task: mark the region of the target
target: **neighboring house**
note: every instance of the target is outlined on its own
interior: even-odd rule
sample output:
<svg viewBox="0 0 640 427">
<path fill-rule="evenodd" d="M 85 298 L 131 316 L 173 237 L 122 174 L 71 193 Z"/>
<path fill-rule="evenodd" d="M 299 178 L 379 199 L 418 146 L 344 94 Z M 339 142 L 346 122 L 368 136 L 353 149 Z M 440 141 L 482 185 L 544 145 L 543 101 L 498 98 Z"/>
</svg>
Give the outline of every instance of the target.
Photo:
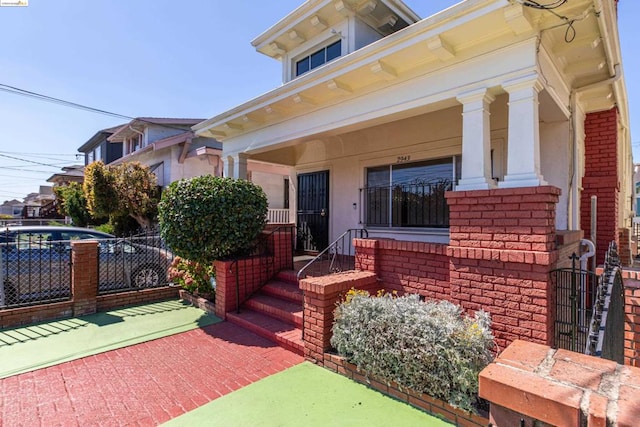
<svg viewBox="0 0 640 427">
<path fill-rule="evenodd" d="M 222 152 L 220 142 L 211 137 L 196 136 L 190 128 L 202 119 L 158 118 L 142 117 L 137 118 L 115 130 L 107 139 L 108 143 L 122 148 L 121 155 L 108 164 L 118 164 L 124 162 L 136 161 L 149 166 L 158 178 L 158 185 L 164 187 L 176 180 L 208 174 L 220 176 L 222 172 L 222 166 L 220 160 Z"/>
<path fill-rule="evenodd" d="M 55 197 L 52 186 L 39 186 L 39 192 L 28 194 L 24 199 L 24 205 L 22 213 L 22 218 L 60 218 L 60 216 L 57 212 L 54 205 L 55 201 Z"/>
<path fill-rule="evenodd" d="M 13 200 L 5 201 L 0 205 L 0 215 L 6 215 L 11 216 L 14 218 L 20 218 L 24 207 L 24 203 L 14 199 Z"/>
<path fill-rule="evenodd" d="M 106 139 L 123 126 L 121 125 L 97 131 L 91 138 L 78 148 L 78 151 L 84 154 L 84 164 L 85 166 L 95 161 L 101 161 L 105 164 L 108 164 L 123 156 L 122 143 L 111 143 Z"/>
<path fill-rule="evenodd" d="M 288 197 L 297 212 L 298 230 L 313 234 L 317 251 L 349 228 L 366 227 L 370 237 L 447 244 L 451 247 L 524 250 L 533 248 L 531 241 L 548 242 L 551 234 L 531 226 L 532 204 L 512 205 L 513 217 L 529 216 L 530 221 L 517 221 L 523 234 L 543 233 L 528 239 L 497 225 L 494 229 L 482 229 L 492 221 L 458 214 L 456 191 L 478 204 L 487 201 L 486 210 L 493 209 L 494 192 L 522 196 L 537 192 L 560 193 L 551 213 L 553 234 L 581 230 L 590 237 L 590 196 L 598 196 L 597 241 L 598 263 L 612 239 L 624 244 L 631 226 L 633 185 L 628 108 L 618 33 L 615 0 L 571 0 L 550 11 L 503 0 L 466 0 L 423 20 L 399 0 L 308 0 L 251 42 L 257 51 L 283 63 L 283 85 L 192 127 L 196 135 L 222 140 L 226 175 L 260 182 L 253 171 L 268 169 L 290 179 L 293 189 Z M 531 203 L 540 203 L 542 197 L 530 197 Z"/>
<path fill-rule="evenodd" d="M 72 182 L 76 182 L 81 183 L 84 181 L 84 165 L 73 165 L 69 166 L 61 167 L 62 172 L 54 174 L 46 180 L 52 184 L 53 182 L 54 186 L 59 186 L 66 185 Z"/>
</svg>

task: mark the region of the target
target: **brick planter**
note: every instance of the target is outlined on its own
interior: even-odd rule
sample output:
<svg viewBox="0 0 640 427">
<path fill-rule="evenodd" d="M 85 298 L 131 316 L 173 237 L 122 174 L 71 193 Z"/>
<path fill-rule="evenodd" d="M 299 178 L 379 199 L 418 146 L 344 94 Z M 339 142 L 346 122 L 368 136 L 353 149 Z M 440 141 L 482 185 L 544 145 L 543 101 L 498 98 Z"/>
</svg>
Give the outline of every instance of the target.
<svg viewBox="0 0 640 427">
<path fill-rule="evenodd" d="M 401 386 L 394 382 L 387 383 L 386 381 L 371 377 L 362 372 L 353 364 L 346 361 L 343 357 L 334 354 L 324 353 L 324 367 L 334 372 L 338 373 L 387 395 L 431 414 L 442 417 L 454 424 L 458 426 L 469 426 L 486 427 L 490 420 L 485 416 L 468 413 L 462 410 L 453 407 L 447 403 L 423 393 L 417 392 Z"/>
</svg>

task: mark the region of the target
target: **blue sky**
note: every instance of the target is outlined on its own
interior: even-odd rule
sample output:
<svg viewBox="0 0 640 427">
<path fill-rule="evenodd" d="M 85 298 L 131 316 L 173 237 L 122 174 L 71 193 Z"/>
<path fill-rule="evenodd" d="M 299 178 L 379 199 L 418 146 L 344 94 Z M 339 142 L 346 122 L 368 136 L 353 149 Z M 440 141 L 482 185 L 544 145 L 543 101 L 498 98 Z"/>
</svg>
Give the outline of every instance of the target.
<svg viewBox="0 0 640 427">
<path fill-rule="evenodd" d="M 274 1 L 242 0 L 228 1 L 209 0 L 30 0 L 28 7 L 0 7 L 0 83 L 129 116 L 209 118 L 282 84 L 280 63 L 255 51 L 250 41 L 301 4 L 303 0 L 278 0 Z M 31 99 L 0 91 L 0 202 L 15 198 L 21 200 L 28 192 L 33 192 L 64 165 L 83 162 L 74 156 L 78 148 L 98 130 L 119 124 L 124 120 Z M 619 22 L 623 53 L 623 64 L 629 96 L 632 135 L 635 161 L 640 160 L 640 108 L 640 56 L 636 45 L 640 32 L 635 18 L 640 16 L 640 0 L 619 0 Z M 404 0 L 420 17 L 426 17 L 454 4 L 458 0 Z"/>
</svg>

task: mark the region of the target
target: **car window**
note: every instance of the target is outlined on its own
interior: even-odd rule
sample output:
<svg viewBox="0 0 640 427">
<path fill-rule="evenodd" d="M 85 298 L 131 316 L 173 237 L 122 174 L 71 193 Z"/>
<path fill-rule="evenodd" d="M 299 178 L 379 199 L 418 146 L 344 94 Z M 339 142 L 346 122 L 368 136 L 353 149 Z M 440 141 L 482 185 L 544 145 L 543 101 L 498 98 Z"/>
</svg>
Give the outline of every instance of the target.
<svg viewBox="0 0 640 427">
<path fill-rule="evenodd" d="M 17 233 L 15 241 L 19 249 L 51 249 L 51 241 L 54 240 L 53 234 L 52 232 L 38 231 L 31 232 L 23 232 Z"/>
</svg>

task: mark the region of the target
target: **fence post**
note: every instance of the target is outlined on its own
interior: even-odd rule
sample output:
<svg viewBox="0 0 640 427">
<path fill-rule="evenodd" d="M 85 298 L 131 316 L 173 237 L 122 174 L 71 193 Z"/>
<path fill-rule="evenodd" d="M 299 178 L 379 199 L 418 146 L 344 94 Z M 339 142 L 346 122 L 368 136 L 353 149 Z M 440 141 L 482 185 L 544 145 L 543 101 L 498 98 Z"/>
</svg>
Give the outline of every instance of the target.
<svg viewBox="0 0 640 427">
<path fill-rule="evenodd" d="M 98 250 L 96 241 L 85 240 L 71 242 L 72 254 L 72 291 L 73 313 L 76 316 L 80 316 L 95 313 L 97 305 L 98 281 Z"/>
</svg>

